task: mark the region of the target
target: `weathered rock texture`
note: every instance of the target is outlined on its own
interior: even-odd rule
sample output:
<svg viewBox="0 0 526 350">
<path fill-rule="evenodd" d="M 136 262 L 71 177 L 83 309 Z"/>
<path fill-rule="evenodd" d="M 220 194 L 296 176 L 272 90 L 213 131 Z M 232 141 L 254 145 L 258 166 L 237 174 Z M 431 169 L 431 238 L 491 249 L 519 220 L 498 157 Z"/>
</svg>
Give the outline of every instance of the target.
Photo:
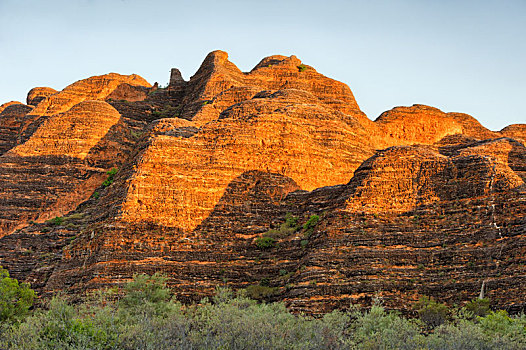
<svg viewBox="0 0 526 350">
<path fill-rule="evenodd" d="M 36 106 L 39 103 L 50 96 L 56 93 L 57 91 L 49 87 L 35 87 L 28 92 L 26 100 L 28 105 Z"/>
<path fill-rule="evenodd" d="M 524 144 L 526 144 L 526 124 L 513 124 L 502 129 L 500 133 L 505 136 L 516 139 Z"/>
<path fill-rule="evenodd" d="M 34 108 L 19 104 L 13 104 L 5 108 L 0 115 L 0 130 L 2 134 L 0 149 L 3 154 L 0 158 L 0 236 L 27 225 L 29 221 L 42 222 L 56 216 L 61 216 L 74 209 L 82 202 L 91 196 L 93 192 L 106 178 L 106 171 L 113 166 L 118 166 L 127 159 L 121 155 L 130 153 L 132 149 L 127 139 L 133 127 L 119 112 L 106 102 L 89 100 L 98 98 L 103 99 L 124 83 L 143 84 L 146 89 L 150 85 L 137 75 L 125 76 L 111 73 L 105 76 L 94 77 L 74 83 L 63 90 L 44 99 Z"/>
<path fill-rule="evenodd" d="M 141 77 L 135 74 L 127 76 L 114 73 L 92 77 L 87 79 L 81 80 L 68 86 L 61 91 L 50 96 L 39 103 L 31 113 L 41 116 L 49 116 L 67 111 L 75 105 L 83 101 L 90 100 L 103 100 L 116 90 L 122 84 L 127 84 L 133 86 L 139 86 L 150 87 L 149 83 Z"/>
<path fill-rule="evenodd" d="M 493 133 L 468 114 L 443 112 L 428 106 L 395 107 L 371 122 L 359 108 L 349 87 L 320 74 L 294 56 L 266 57 L 249 72 L 241 72 L 221 50 L 209 54 L 195 75 L 186 82 L 177 69 L 172 69 L 168 88 L 152 87 L 140 77 L 111 74 L 78 81 L 60 92 L 34 90 L 28 97 L 28 105 L 42 98 L 34 108 L 19 104 L 2 107 L 0 125 L 0 229 L 0 263 L 8 267 L 15 277 L 31 282 L 43 295 L 60 289 L 81 295 L 84 290 L 122 283 L 138 272 L 165 272 L 180 299 L 192 302 L 212 293 L 217 284 L 240 288 L 266 281 L 273 289 L 267 300 L 284 300 L 293 310 L 317 313 L 355 303 L 367 306 L 378 293 L 389 307 L 406 309 L 424 293 L 449 303 L 462 303 L 478 295 L 483 280 L 495 305 L 517 311 L 524 307 L 526 239 L 526 171 L 525 126 L 518 124 Z M 258 247 L 255 240 L 272 228 L 276 246 L 265 249 Z M 298 230 L 279 231 L 288 214 L 298 218 Z M 312 230 L 301 226 L 314 214 L 321 220 Z M 44 223 L 55 216 L 65 216 L 62 222 Z M 107 178 L 106 170 L 120 168 L 113 178 Z"/>
<path fill-rule="evenodd" d="M 14 103 L 7 106 L 0 112 L 0 155 L 1 155 L 19 143 L 21 132 L 28 121 L 25 115 L 33 109 L 29 106 L 27 106 L 20 103 Z"/>
</svg>

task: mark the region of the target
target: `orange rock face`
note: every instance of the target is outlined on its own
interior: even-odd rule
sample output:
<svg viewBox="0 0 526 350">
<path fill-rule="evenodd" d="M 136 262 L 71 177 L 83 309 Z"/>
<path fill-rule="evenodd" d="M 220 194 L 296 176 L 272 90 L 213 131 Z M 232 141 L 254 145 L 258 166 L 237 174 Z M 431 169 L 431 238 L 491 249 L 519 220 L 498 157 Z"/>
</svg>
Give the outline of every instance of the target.
<svg viewBox="0 0 526 350">
<path fill-rule="evenodd" d="M 405 308 L 424 293 L 450 303 L 461 303 L 478 295 L 483 280 L 488 287 L 487 294 L 499 307 L 522 308 L 526 241 L 525 219 L 526 159 L 524 124 L 513 125 L 498 132 L 489 131 L 468 114 L 443 112 L 430 106 L 395 107 L 371 122 L 360 109 L 347 85 L 323 76 L 294 56 L 269 56 L 248 72 L 241 72 L 222 51 L 211 52 L 188 83 L 174 67 L 168 88 L 152 87 L 138 75 L 124 76 L 113 73 L 81 80 L 58 92 L 37 87 L 28 94 L 28 103 L 0 107 L 0 235 L 0 263 L 15 271 L 14 276 L 33 283 L 43 293 L 65 289 L 72 293 L 124 282 L 135 273 L 164 271 L 182 301 L 196 301 L 222 283 L 237 289 L 266 280 L 278 291 L 270 300 L 283 300 L 295 311 L 318 313 L 355 303 L 367 306 L 376 292 L 381 293 L 388 307 Z M 263 249 L 254 242 L 273 227 L 277 246 Z M 288 215 L 297 217 L 299 227 L 295 232 L 277 233 Z M 320 222 L 310 230 L 302 227 L 313 214 L 320 216 Z M 67 216 L 62 226 L 43 223 L 54 216 Z M 120 169 L 113 175 L 105 174 L 112 166 Z M 51 266 L 48 270 L 34 269 L 39 265 Z"/>
<path fill-rule="evenodd" d="M 141 77 L 137 75 L 133 75 L 127 76 L 114 73 L 104 75 L 96 76 L 73 83 L 58 93 L 54 94 L 43 100 L 36 106 L 32 113 L 41 116 L 49 116 L 67 111 L 75 105 L 83 101 L 90 100 L 103 100 L 122 84 L 128 84 L 134 86 L 139 86 L 150 87 L 149 83 Z"/>
<path fill-rule="evenodd" d="M 13 149 L 11 152 L 21 157 L 36 156 L 64 156 L 77 158 L 82 160 L 86 158 L 93 147 L 106 135 L 110 128 L 116 124 L 120 118 L 120 113 L 110 105 L 102 101 L 83 101 L 74 106 L 66 112 L 54 115 L 46 119 L 35 132 L 28 141 Z"/>
<path fill-rule="evenodd" d="M 21 104 L 23 103 L 16 101 L 9 101 L 11 102 L 7 102 L 0 105 L 0 113 L 2 112 L 8 107 L 12 105 L 16 105 Z"/>
<path fill-rule="evenodd" d="M 441 201 L 450 201 L 456 198 L 472 198 L 490 195 L 493 191 L 503 192 L 524 186 L 525 174 L 520 164 L 525 160 L 512 160 L 513 153 L 526 154 L 523 144 L 505 139 L 478 142 L 449 154 L 440 154 L 441 147 L 421 146 L 393 147 L 379 152 L 361 165 L 349 185 L 347 210 L 372 213 L 391 212 L 406 212 L 418 207 Z"/>
<path fill-rule="evenodd" d="M 13 103 L 0 108 L 0 155 L 1 155 L 19 143 L 20 135 L 24 127 L 30 120 L 26 119 L 26 115 L 33 109 L 29 106 L 27 106 L 20 103 Z"/>
<path fill-rule="evenodd" d="M 524 144 L 526 144 L 526 124 L 514 124 L 509 126 L 508 126 L 501 130 L 500 133 L 505 136 L 508 137 L 515 139 L 523 143 Z"/>
<path fill-rule="evenodd" d="M 498 133 L 492 132 L 485 128 L 474 118 L 466 114 L 456 113 L 445 113 L 436 108 L 423 105 L 414 105 L 410 107 L 396 107 L 381 114 L 375 121 L 376 128 L 372 128 L 378 148 L 384 148 L 397 145 L 432 144 L 447 136 L 461 134 L 479 139 L 485 139 L 499 137 Z"/>
<path fill-rule="evenodd" d="M 319 187 L 344 183 L 348 181 L 354 170 L 373 151 L 367 144 L 365 132 L 354 119 L 324 106 L 313 104 L 317 97 L 295 90 L 281 90 L 272 95 L 258 97 L 238 104 L 225 111 L 218 120 L 207 123 L 198 130 L 176 120 L 163 120 L 157 134 L 155 129 L 147 148 L 138 158 L 136 171 L 129 179 L 127 185 L 128 191 L 123 206 L 122 219 L 129 222 L 152 221 L 158 224 L 177 227 L 183 230 L 192 230 L 209 215 L 231 181 L 246 171 L 257 170 L 276 173 L 293 179 L 302 189 L 311 190 Z M 185 128 L 190 134 L 184 133 Z"/>
<path fill-rule="evenodd" d="M 28 105 L 36 106 L 39 103 L 43 100 L 56 93 L 57 91 L 49 87 L 35 87 L 29 91 L 26 100 Z"/>
<path fill-rule="evenodd" d="M 0 115 L 0 130 L 3 136 L 0 145 L 4 153 L 0 158 L 0 236 L 27 225 L 28 221 L 33 220 L 39 222 L 67 213 L 91 196 L 93 192 L 106 178 L 105 172 L 111 167 L 122 163 L 126 159 L 118 156 L 131 151 L 126 140 L 127 135 L 115 135 L 119 131 L 129 133 L 130 127 L 120 113 L 107 103 L 92 99 L 104 99 L 122 84 L 139 85 L 146 88 L 150 85 L 137 75 L 125 76 L 112 73 L 107 75 L 90 78 L 70 85 L 60 92 L 50 94 L 39 102 L 37 106 L 33 108 L 20 104 L 13 104 L 5 108 Z M 34 101 L 52 91 L 46 88 L 32 90 L 28 96 L 28 101 Z"/>
</svg>

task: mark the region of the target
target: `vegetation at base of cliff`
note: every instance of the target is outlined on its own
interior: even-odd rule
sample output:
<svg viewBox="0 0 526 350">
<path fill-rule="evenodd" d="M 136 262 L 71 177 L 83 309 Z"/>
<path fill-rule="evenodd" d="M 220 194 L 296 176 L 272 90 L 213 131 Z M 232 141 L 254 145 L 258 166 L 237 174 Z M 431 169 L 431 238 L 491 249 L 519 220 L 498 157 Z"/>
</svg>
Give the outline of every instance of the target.
<svg viewBox="0 0 526 350">
<path fill-rule="evenodd" d="M 0 335 L 2 327 L 8 324 L 16 324 L 28 314 L 30 308 L 33 304 L 35 293 L 28 285 L 24 283 L 20 284 L 16 279 L 10 278 L 8 271 L 4 269 L 0 266 Z"/>
<path fill-rule="evenodd" d="M 291 314 L 282 303 L 260 303 L 247 297 L 243 290 L 236 297 L 230 289 L 220 288 L 211 300 L 205 298 L 198 304 L 185 306 L 175 300 L 166 286 L 166 278 L 158 274 L 152 276 L 138 275 L 120 291 L 116 288 L 93 293 L 81 304 L 70 304 L 65 297 L 57 296 L 50 301 L 45 308 L 37 309 L 24 318 L 30 304 L 15 304 L 19 311 L 18 317 L 1 318 L 0 337 L 0 349 L 153 349 L 157 350 L 170 349 L 524 349 L 526 345 L 526 316 L 511 317 L 504 311 L 489 311 L 485 300 L 472 302 L 460 310 L 447 309 L 443 324 L 431 327 L 418 319 L 408 319 L 395 312 L 389 312 L 376 302 L 369 311 L 334 311 L 319 318 Z M 428 298 L 422 298 L 415 307 L 419 310 L 426 310 L 431 314 L 443 311 L 442 305 Z M 1 296 L 10 295 L 10 291 L 19 289 L 18 284 L 9 280 Z M 476 316 L 479 311 L 486 316 Z"/>
</svg>

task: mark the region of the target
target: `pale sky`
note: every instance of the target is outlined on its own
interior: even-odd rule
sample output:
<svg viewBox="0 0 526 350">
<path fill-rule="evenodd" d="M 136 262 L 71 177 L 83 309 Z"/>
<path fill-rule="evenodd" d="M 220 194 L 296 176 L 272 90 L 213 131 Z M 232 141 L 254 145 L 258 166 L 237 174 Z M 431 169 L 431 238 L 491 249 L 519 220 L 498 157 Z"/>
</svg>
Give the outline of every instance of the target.
<svg viewBox="0 0 526 350">
<path fill-rule="evenodd" d="M 301 1 L 291 0 L 158 1 L 120 0 L 0 0 L 0 104 L 12 100 L 24 102 L 28 90 L 36 86 L 49 86 L 58 90 L 80 79 L 110 72 L 125 74 L 137 73 L 153 83 L 167 84 L 171 67 L 178 67 L 186 80 L 193 75 L 208 52 L 220 49 L 228 52 L 231 61 L 244 71 L 248 71 L 264 57 L 275 54 L 294 55 L 323 74 L 343 82 L 350 86 L 362 110 L 373 120 L 386 110 L 417 103 L 430 105 L 448 112 L 464 112 L 472 115 L 488 128 L 498 130 L 509 124 L 526 122 L 526 0 L 474 1 L 434 0 Z"/>
</svg>

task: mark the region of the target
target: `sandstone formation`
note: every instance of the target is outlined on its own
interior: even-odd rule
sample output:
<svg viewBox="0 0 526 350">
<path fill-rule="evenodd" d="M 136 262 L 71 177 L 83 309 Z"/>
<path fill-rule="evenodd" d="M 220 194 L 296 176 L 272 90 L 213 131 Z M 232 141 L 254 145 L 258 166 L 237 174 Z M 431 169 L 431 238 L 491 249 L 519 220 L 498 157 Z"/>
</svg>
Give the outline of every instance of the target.
<svg viewBox="0 0 526 350">
<path fill-rule="evenodd" d="M 83 101 L 74 106 L 66 112 L 54 115 L 46 119 L 26 142 L 15 148 L 10 152 L 21 157 L 40 156 L 63 156 L 77 158 L 83 160 L 87 157 L 92 148 L 106 135 L 110 128 L 116 124 L 120 118 L 120 113 L 110 105 L 105 102 L 99 101 Z"/>
<path fill-rule="evenodd" d="M 7 102 L 0 105 L 0 113 L 5 109 L 8 107 L 12 105 L 22 104 L 21 102 L 15 101 L 9 101 L 11 102 Z"/>
<path fill-rule="evenodd" d="M 498 133 L 492 132 L 485 128 L 474 118 L 466 114 L 458 113 L 445 113 L 436 108 L 423 105 L 414 105 L 410 107 L 396 107 L 381 114 L 374 122 L 380 131 L 376 131 L 376 137 L 378 144 L 378 148 L 384 148 L 397 145 L 428 144 L 434 143 L 449 135 L 461 134 L 479 139 L 485 139 L 499 137 Z"/>
<path fill-rule="evenodd" d="M 174 67 L 167 88 L 152 86 L 137 75 L 123 76 L 113 73 L 76 82 L 59 92 L 35 89 L 28 96 L 28 106 L 12 103 L 0 112 L 0 237 L 0 261 L 16 277 L 29 282 L 44 295 L 62 289 L 80 297 L 84 291 L 125 282 L 136 273 L 165 272 L 180 300 L 191 302 L 211 294 L 218 284 L 238 289 L 261 284 L 267 288 L 266 300 L 282 300 L 295 311 L 318 313 L 355 304 L 369 305 L 375 293 L 383 297 L 386 306 L 406 310 L 423 294 L 451 304 L 465 302 L 478 295 L 483 282 L 494 305 L 516 311 L 524 308 L 526 237 L 526 171 L 525 124 L 515 124 L 495 133 L 483 127 L 475 118 L 463 113 L 446 113 L 429 106 L 394 107 L 371 122 L 360 109 L 347 85 L 323 76 L 294 56 L 267 56 L 249 72 L 241 72 L 221 50 L 210 53 L 194 76 L 186 82 Z M 262 235 L 273 238 L 267 248 L 256 244 Z M 296 229 L 284 228 L 286 218 L 297 220 Z M 317 215 L 320 221 L 309 226 L 308 221 Z M 118 172 L 106 173 L 115 166 Z"/>
<path fill-rule="evenodd" d="M 149 83 L 141 77 L 135 74 L 127 76 L 114 73 L 110 73 L 105 75 L 91 77 L 87 79 L 81 80 L 68 86 L 61 91 L 48 97 L 40 102 L 31 113 L 41 116 L 49 116 L 67 111 L 75 105 L 83 101 L 90 100 L 103 100 L 122 84 L 128 84 L 132 86 L 139 86 L 150 87 Z"/>
<path fill-rule="evenodd" d="M 508 126 L 501 130 L 500 133 L 505 136 L 512 138 L 521 142 L 526 145 L 526 124 L 514 124 L 509 126 Z"/>
<path fill-rule="evenodd" d="M 56 93 L 57 91 L 49 87 L 35 87 L 28 92 L 26 100 L 28 105 L 35 106 L 42 101 L 52 95 Z"/>
<path fill-rule="evenodd" d="M 448 156 L 440 153 L 436 147 L 420 146 L 393 147 L 379 152 L 362 164 L 357 170 L 349 187 L 349 197 L 348 210 L 373 213 L 390 212 L 407 212 L 417 207 L 441 201 L 449 201 L 462 198 L 473 198 L 491 194 L 495 191 L 508 191 L 523 186 L 526 176 L 523 169 L 526 151 L 523 145 L 511 139 L 494 139 L 473 143 L 470 147 L 460 148 Z M 511 159 L 513 153 L 519 154 L 521 158 L 517 163 Z"/>
<path fill-rule="evenodd" d="M 230 182 L 245 171 L 256 170 L 277 173 L 292 179 L 303 189 L 312 190 L 318 187 L 348 182 L 353 171 L 373 150 L 367 143 L 365 132 L 353 118 L 312 103 L 316 98 L 310 94 L 296 90 L 281 90 L 271 95 L 258 95 L 253 99 L 236 104 L 222 113 L 219 120 L 210 122 L 190 134 L 177 134 L 183 129 L 188 130 L 192 126 L 184 126 L 180 120 L 162 120 L 153 130 L 153 134 L 145 150 L 138 156 L 137 161 L 140 165 L 127 180 L 127 193 L 123 203 L 122 219 L 128 222 L 149 221 L 186 230 L 192 230 L 209 215 Z"/>
<path fill-rule="evenodd" d="M 44 99 L 34 108 L 19 104 L 13 104 L 4 109 L 1 115 L 0 126 L 3 135 L 1 144 L 3 154 L 0 159 L 0 236 L 27 225 L 31 221 L 41 222 L 67 213 L 91 196 L 93 192 L 105 179 L 107 170 L 124 162 L 131 149 L 129 144 L 130 132 L 136 123 L 121 117 L 119 112 L 106 102 L 89 99 L 104 99 L 122 84 L 141 84 L 146 88 L 150 85 L 137 75 L 125 76 L 112 73 L 104 76 L 95 77 L 74 83 L 63 90 Z"/>
<path fill-rule="evenodd" d="M 32 107 L 19 103 L 14 103 L 0 109 L 0 155 L 1 155 L 13 147 L 18 144 L 21 133 L 24 127 L 29 122 L 26 118 L 27 113 L 31 111 Z"/>
</svg>

